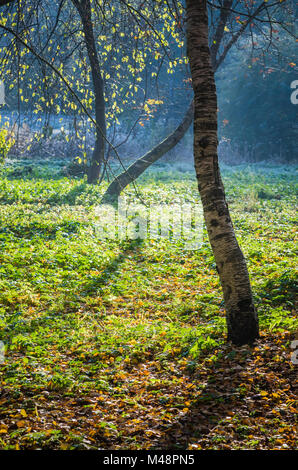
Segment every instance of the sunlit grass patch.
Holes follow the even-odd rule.
[[[80,179],[73,181],[58,175],[52,180],[39,177],[37,172],[33,178],[18,179],[5,174],[0,181],[0,340],[5,343],[5,362],[0,366],[2,387],[5,398],[2,407],[17,415],[19,409],[25,409],[29,417],[8,418],[0,426],[1,448],[14,448],[16,441],[29,448],[91,448],[103,438],[137,448],[141,442],[129,436],[134,417],[130,417],[123,438],[119,427],[118,416],[134,413],[159,413],[166,424],[178,413],[190,408],[195,400],[186,398],[189,389],[199,393],[212,372],[226,356],[229,362],[238,352],[234,350],[226,352],[226,330],[221,289],[214,261],[204,229],[202,246],[197,250],[185,250],[181,243],[170,240],[99,240],[94,229],[96,219],[94,209],[99,202],[102,188],[90,187]],[[272,356],[271,366],[289,355],[289,334],[297,329],[295,310],[296,277],[295,272],[295,174],[285,169],[279,174],[268,169],[254,171],[243,169],[239,172],[224,170],[224,181],[237,236],[247,259],[262,332],[261,343],[269,335],[276,334],[282,359],[275,359],[279,352]],[[199,198],[193,174],[173,171],[169,174],[163,169],[154,171],[143,177],[139,184],[143,199],[155,203],[176,201],[181,198],[193,202]],[[93,394],[97,403],[108,402],[109,420],[95,406],[95,415],[103,425],[95,428],[84,444],[83,426],[78,436],[70,426],[68,433],[64,432],[63,408],[70,406],[75,414],[77,396],[88,397],[87,406],[93,407]],[[220,447],[229,437],[214,433],[211,446]],[[247,448],[245,423],[239,422],[237,432]],[[58,410],[56,419],[44,403],[50,404],[50,396]],[[44,410],[46,426],[41,429],[38,409]],[[171,395],[180,383],[186,395]],[[191,378],[201,372],[204,377],[193,384]],[[248,354],[239,352],[241,361],[253,352],[249,349]],[[127,195],[133,200],[134,193],[131,187]],[[204,394],[202,402],[208,402],[210,395]],[[154,411],[147,410],[149,400]],[[230,393],[242,394],[240,389]],[[125,404],[118,409],[118,402]]]

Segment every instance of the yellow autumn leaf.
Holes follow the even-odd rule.
[[[22,428],[25,427],[26,423],[24,422],[26,421],[20,420],[18,421],[17,422],[17,426],[18,428]]]

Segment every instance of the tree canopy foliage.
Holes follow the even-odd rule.
[[[104,159],[111,156],[119,160],[116,150],[132,136],[143,139],[154,130],[160,133],[160,122],[164,121],[168,130],[175,123],[182,119],[187,98],[191,102],[190,76],[185,46],[185,7],[183,2],[159,0],[155,2],[137,0],[132,2],[91,0],[92,25],[105,102],[104,118],[107,129],[106,143]],[[33,128],[48,135],[49,129],[59,127],[68,134],[65,140],[75,140],[76,156],[86,163],[90,160],[96,125],[93,118],[96,100],[92,70],[86,49],[83,24],[75,2],[60,0],[48,2],[18,0],[4,3],[0,13],[1,73],[8,91],[8,107],[17,111],[16,117],[20,122],[27,116]],[[258,60],[257,53],[258,47],[262,49],[262,60],[269,62],[273,52],[289,63],[293,63],[286,43],[293,44],[293,7],[287,2],[259,2],[227,1],[223,3],[208,2],[210,47],[216,64],[225,63],[226,77],[232,63],[240,69],[248,56],[255,56],[252,60]],[[222,120],[231,124],[224,129],[223,137],[231,138],[228,129],[235,130],[228,116],[239,97],[229,97],[227,92],[226,99],[232,106],[223,105]],[[246,43],[246,51],[244,56],[239,53],[228,54],[238,43],[240,50]],[[227,78],[223,86],[223,92],[231,89]],[[262,93],[262,82],[258,79],[259,89],[257,95]],[[251,76],[250,64],[246,64],[247,74]],[[248,76],[246,89],[250,81]]]

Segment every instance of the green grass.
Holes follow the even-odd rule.
[[[184,250],[180,243],[139,241],[98,240],[93,230],[94,212],[106,184],[101,187],[88,186],[82,179],[66,179],[57,170],[50,180],[51,170],[35,168],[33,175],[17,177],[8,169],[2,170],[0,184],[0,338],[5,344],[5,362],[0,368],[3,389],[17,400],[24,393],[34,397],[46,390],[68,397],[97,392],[124,399],[127,393],[115,379],[115,375],[151,360],[170,370],[173,359],[192,371],[202,354],[211,358],[225,341],[226,330],[221,290],[212,254],[205,233],[202,247],[195,251]],[[295,211],[297,180],[293,168],[264,168],[242,167],[236,170],[223,169],[224,182],[237,236],[246,257],[262,332],[297,331],[297,319],[295,315]],[[199,200],[193,172],[170,171],[167,166],[158,166],[140,180],[139,189],[145,202],[172,202],[182,197],[189,201]],[[56,447],[61,431],[55,431],[33,436],[30,430],[25,432],[25,446]],[[2,448],[10,448],[23,430],[21,425],[7,441],[3,432]],[[76,449],[76,437],[68,440]],[[106,435],[113,435],[113,429],[107,430],[104,424]],[[128,195],[135,197],[132,188]]]

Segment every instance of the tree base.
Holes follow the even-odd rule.
[[[241,346],[247,344],[251,344],[259,338],[259,328],[257,316],[255,309],[253,307],[249,310],[244,312],[239,312],[232,314],[227,314],[228,336],[228,341],[231,341],[234,345]]]

